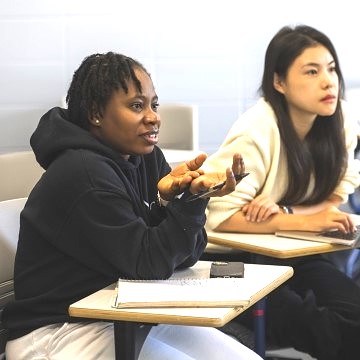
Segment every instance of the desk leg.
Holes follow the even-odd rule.
[[[137,360],[142,346],[150,330],[151,330],[152,324],[143,324],[134,322],[120,321],[114,321],[114,332],[115,354],[115,360]]]
[[[261,357],[265,360],[265,350],[266,346],[265,335],[265,313],[266,299],[264,298],[257,302],[254,306],[253,313],[254,320],[255,352]]]
[[[254,328],[254,335],[255,339],[254,340],[255,351],[261,358],[265,359],[266,344],[265,327],[266,326],[265,322],[265,318],[266,298],[263,298],[257,302],[254,306],[253,310]],[[251,253],[251,260],[254,264],[259,263],[257,254]]]

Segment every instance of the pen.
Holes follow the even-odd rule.
[[[200,198],[208,197],[208,195],[220,189],[225,185],[226,181],[226,180],[222,182],[215,185],[211,187],[207,190],[191,195],[190,197],[186,199],[186,203],[187,202],[193,201]],[[242,173],[234,176],[236,181],[239,181],[249,175],[249,173]]]

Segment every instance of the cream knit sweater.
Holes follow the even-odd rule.
[[[270,105],[261,98],[257,103],[243,114],[233,125],[218,151],[207,159],[203,167],[207,171],[225,171],[226,167],[231,167],[233,154],[238,151],[243,157],[247,171],[251,174],[240,182],[233,193],[222,197],[215,197],[210,200],[207,213],[207,229],[213,229],[236,212],[261,193],[268,195],[276,202],[280,200],[287,187],[288,177],[286,158],[282,145],[275,115]],[[346,145],[349,153],[348,167],[344,177],[334,192],[346,202],[349,194],[360,184],[359,168],[359,161],[354,159],[354,150],[357,142],[356,121],[345,116]],[[345,115],[346,102],[342,107]]]

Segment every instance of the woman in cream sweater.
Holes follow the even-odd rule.
[[[359,185],[359,166],[353,155],[357,140],[356,132],[350,119],[345,117],[345,105],[342,99],[344,91],[344,82],[334,46],[326,35],[308,26],[298,26],[294,28],[284,27],[274,36],[267,49],[261,89],[263,97],[235,123],[218,151],[206,161],[207,170],[224,168],[234,152],[240,152],[246,161],[249,176],[239,183],[234,192],[221,198],[211,198],[208,207],[207,228],[212,230],[254,233],[273,233],[279,230],[325,230],[335,228],[344,232],[354,231],[355,226],[348,214],[337,209]],[[360,288],[320,255],[301,258],[291,262],[295,271],[294,277],[270,296],[267,305],[267,335],[280,346],[291,346],[308,353],[320,360],[346,360],[358,357],[360,349]],[[280,263],[277,259],[263,258],[258,261],[269,263]],[[237,321],[241,321],[246,317],[242,316]]]

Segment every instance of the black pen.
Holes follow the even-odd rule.
[[[208,197],[208,195],[220,189],[225,185],[226,181],[226,180],[222,182],[215,185],[206,190],[192,195],[184,201],[188,202],[193,201],[200,198]],[[239,181],[246,177],[250,173],[242,173],[234,176],[236,181]]]

